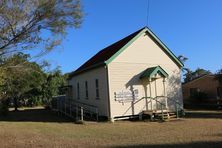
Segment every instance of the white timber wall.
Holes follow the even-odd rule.
[[[166,79],[166,95],[174,100],[178,99],[181,104],[183,103],[182,97],[181,80],[181,70],[171,58],[145,33],[141,36],[119,55],[108,65],[109,85],[111,117],[122,116],[135,115],[146,109],[146,105],[145,100],[143,100],[132,106],[132,101],[127,101],[123,102],[115,101],[115,97],[114,93],[123,92],[129,92],[136,89],[138,90],[138,96],[135,100],[135,101],[143,97],[150,96],[150,90],[149,86],[148,81],[144,80],[142,82],[139,78],[142,72],[148,68],[160,65],[170,76]],[[161,79],[158,79],[156,83],[157,89],[157,95],[155,89],[155,82],[151,82],[151,96],[153,97],[162,95],[164,91],[163,83]],[[170,110],[174,110],[174,102],[168,102]]]
[[[72,99],[73,99],[79,102],[98,107],[99,115],[100,116],[108,116],[109,111],[107,110],[109,109],[108,104],[108,96],[107,79],[107,75],[106,68],[104,67],[98,67],[100,68],[93,69],[75,76],[70,80],[68,81],[69,85],[72,85]],[[99,98],[100,99],[96,98],[96,87],[95,80],[98,79],[99,83]],[[86,99],[86,91],[85,84],[86,80],[88,84],[88,99]],[[79,89],[80,95],[79,93],[79,98],[78,100],[77,83],[79,83]]]

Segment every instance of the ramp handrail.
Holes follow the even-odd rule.
[[[164,116],[163,112],[164,108],[163,110],[164,106],[166,107],[166,104],[164,104],[158,100],[157,101],[157,97],[153,98],[155,97],[142,97],[142,98],[138,100],[135,102],[134,101],[134,105],[144,99],[149,99],[149,102],[146,103],[150,103],[153,99],[154,100],[161,105],[161,114],[162,120],[164,120]]]
[[[91,119],[91,117],[96,118],[97,122],[98,120],[98,115],[99,117],[98,111],[98,107],[91,105],[87,104],[77,101],[66,98],[53,97],[56,99],[57,104],[55,109],[56,109],[58,113],[62,113],[62,114],[67,116],[71,118],[75,118],[77,120],[83,120],[83,116],[88,114]]]

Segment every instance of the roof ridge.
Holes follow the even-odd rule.
[[[76,70],[70,74],[70,78],[73,76],[90,69],[92,69],[102,65],[106,65],[110,63],[111,62],[129,46],[139,37],[140,37],[142,33],[147,32],[150,37],[162,49],[180,68],[183,67],[183,64],[174,54],[156,35],[146,26],[142,28],[121,39],[110,45],[104,48],[98,52],[87,61],[83,64]]]
[[[192,82],[202,78],[206,76],[210,76],[215,77],[215,74],[204,74],[202,75],[201,75],[191,80],[192,81],[184,82],[183,85],[184,85]]]

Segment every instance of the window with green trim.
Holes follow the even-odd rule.
[[[89,82],[85,81],[85,98],[88,99],[88,83]]]
[[[77,99],[80,99],[80,94],[79,81],[77,84]]]
[[[95,81],[96,95],[96,99],[99,99],[100,98],[99,91],[99,80],[97,78]]]

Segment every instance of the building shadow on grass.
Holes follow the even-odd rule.
[[[127,148],[135,148],[133,147],[144,148],[142,147],[147,148],[221,148],[222,146],[222,141],[209,142],[199,141],[201,142],[196,142],[181,144],[155,144],[139,145],[128,145],[124,146],[118,145],[112,147]]]
[[[215,111],[201,110],[203,111],[195,110],[189,110],[191,111],[186,111],[185,119],[186,118],[204,118],[208,119],[212,118],[217,119],[222,119],[222,111]]]
[[[61,123],[66,122],[74,122],[69,119],[62,116],[58,116],[57,113],[50,110],[47,110],[43,108],[38,108],[36,109],[28,109],[17,111],[10,111],[8,115],[6,116],[0,116],[0,123],[1,121],[14,122],[57,122]]]

